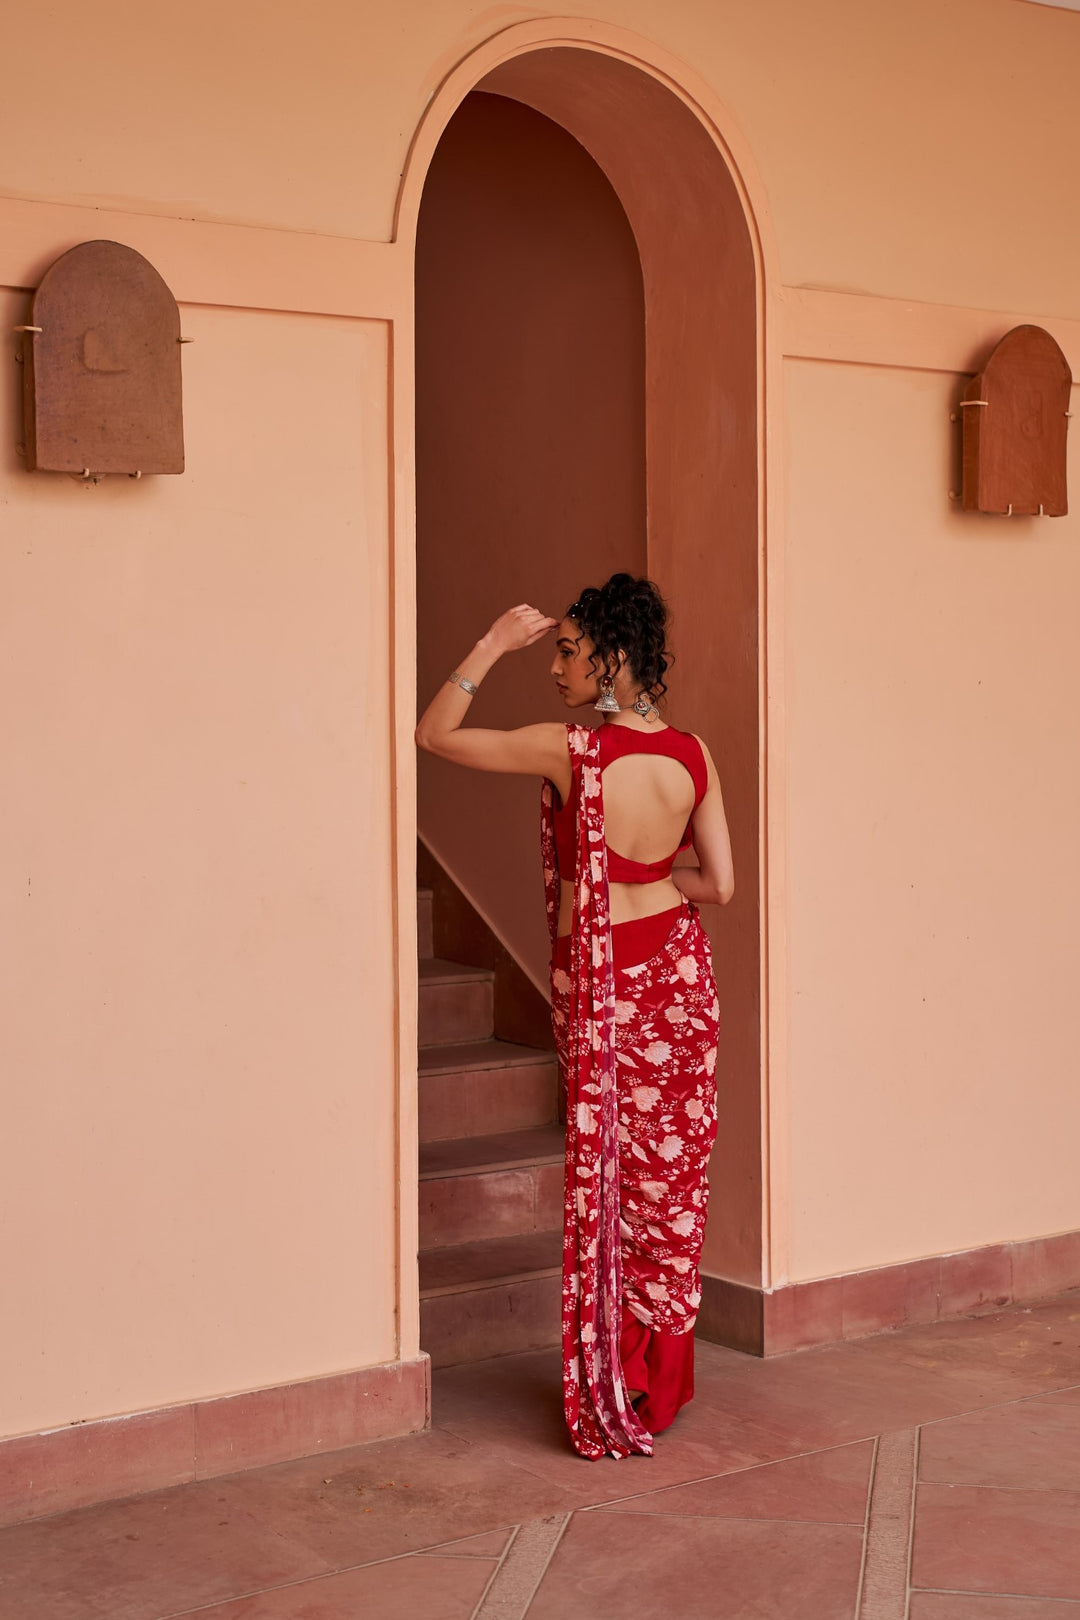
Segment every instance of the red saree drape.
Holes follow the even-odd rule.
[[[574,772],[580,776],[569,971],[552,965],[553,1025],[567,1091],[567,1117],[563,1263],[563,1379],[565,1420],[576,1452],[588,1458],[652,1453],[652,1436],[630,1401],[622,1356],[629,1355],[636,1369],[681,1359],[675,1336],[692,1334],[700,1300],[699,1265],[708,1196],[707,1163],[716,1132],[715,1069],[719,1013],[708,942],[693,906],[684,902],[663,945],[648,961],[617,970],[613,962],[598,731],[571,725],[567,735]],[[560,887],[554,835],[554,788],[546,781],[542,797],[542,842],[549,927],[554,948]]]

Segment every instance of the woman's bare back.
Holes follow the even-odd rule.
[[[603,790],[606,839],[609,849],[633,861],[650,864],[668,858],[679,845],[695,803],[695,784],[686,766],[671,757],[649,753],[628,753],[613,760],[603,769]],[[669,877],[650,883],[610,883],[610,916],[613,924],[654,915],[681,904],[681,893]],[[558,933],[567,933],[571,926],[573,883],[563,880]]]

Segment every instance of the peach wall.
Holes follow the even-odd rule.
[[[393,1359],[395,1340],[394,989],[388,705],[374,699],[388,661],[386,327],[369,323],[184,309],[188,474],[85,488],[63,475],[26,475],[16,460],[10,390],[5,391],[2,482],[5,813],[3,1027],[8,1081],[0,1192],[6,1205],[0,1432],[15,1432]],[[5,327],[25,318],[24,298],[4,295]]]
[[[903,5],[866,5],[857,0],[768,0],[751,5],[742,0],[560,0],[557,16],[577,27],[587,18],[635,33],[688,66],[731,111],[757,162],[772,209],[785,282],[992,308],[1039,308],[1080,315],[1080,219],[1066,206],[1075,83],[1077,15],[1015,0],[909,0]],[[390,238],[398,183],[415,129],[444,77],[473,49],[512,24],[551,15],[539,7],[490,8],[461,0],[412,0],[384,8],[321,0],[301,10],[277,4],[223,9],[209,0],[190,0],[175,23],[130,0],[99,0],[90,32],[73,0],[62,0],[36,23],[35,49],[24,52],[3,100],[11,136],[0,144],[0,192],[154,214],[225,220],[339,237]]]
[[[1075,745],[1080,666],[1080,524],[1074,512],[1080,458],[1072,435],[1073,516],[1062,519],[998,519],[956,511],[955,431],[947,420],[966,379],[950,373],[790,360],[785,379],[787,437],[787,788],[790,1093],[788,1214],[791,1278],[810,1278],[998,1241],[1024,1239],[1080,1226],[1074,1147],[1080,1128],[1073,1020],[1076,915],[1080,906],[1080,772]]]

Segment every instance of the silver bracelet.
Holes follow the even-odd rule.
[[[455,670],[447,678],[448,681],[458,685],[470,696],[475,695],[479,688],[478,684],[471,681]]]

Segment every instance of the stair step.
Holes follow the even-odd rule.
[[[421,1343],[437,1367],[558,1345],[561,1331],[561,1266],[564,1139],[558,1121],[559,1069],[554,1051],[515,1044],[494,1038],[494,973],[434,956],[434,891],[420,887],[417,899],[417,945],[419,964],[420,1284]]]
[[[557,1345],[561,1332],[561,1230],[548,1230],[507,1239],[491,1239],[428,1251],[420,1255],[421,1303],[421,1345],[437,1367]]]
[[[432,957],[419,966],[419,974],[421,982],[432,985],[455,984],[465,984],[475,981],[492,984],[494,975],[492,970],[463,963]]]
[[[419,1178],[421,1182],[448,1176],[486,1175],[492,1172],[557,1163],[562,1166],[564,1155],[564,1135],[561,1125],[549,1124],[534,1128],[485,1136],[466,1137],[428,1143],[421,1145]]]
[[[422,1075],[460,1074],[474,1072],[491,1072],[511,1067],[519,1069],[556,1062],[556,1053],[550,1049],[523,1045],[494,1038],[484,1040],[425,1046],[419,1051],[419,1070]]]
[[[484,1040],[493,1034],[493,972],[433,957],[419,962],[419,1044],[424,1046]]]
[[[490,1135],[526,1129],[554,1122],[557,1116],[558,1070],[556,1057],[553,1051],[492,1040],[420,1048],[419,1059],[419,1127],[421,1143],[454,1138]]]
[[[433,891],[429,888],[417,888],[417,912],[418,956],[421,960],[433,958],[434,954],[433,931]]]
[[[559,1125],[545,1125],[527,1130],[423,1143],[420,1149],[420,1248],[426,1250],[496,1238],[514,1237],[556,1228],[562,1220],[564,1135]]]
[[[420,1341],[434,1368],[449,1367],[501,1355],[553,1348],[561,1340],[561,1278],[556,1272],[508,1283],[422,1299],[420,1303]]]
[[[424,1299],[486,1287],[494,1287],[541,1276],[561,1275],[562,1253],[562,1231],[550,1230],[507,1238],[489,1239],[424,1251],[419,1255],[420,1297]]]

